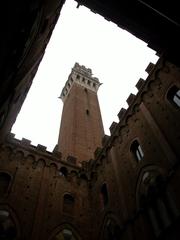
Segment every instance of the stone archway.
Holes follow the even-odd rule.
[[[62,224],[64,225],[61,225],[55,229],[52,233],[50,238],[48,239],[51,240],[79,240],[81,239],[78,233],[77,232],[71,225],[67,224]]]

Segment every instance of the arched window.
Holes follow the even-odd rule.
[[[101,196],[103,207],[104,209],[107,205],[109,200],[107,187],[106,183],[104,183],[101,188]]]
[[[68,171],[66,167],[61,167],[59,171],[59,175],[62,176],[67,177],[68,173]]]
[[[141,161],[143,159],[144,155],[143,151],[141,146],[137,140],[133,141],[133,143],[131,144],[131,148],[130,149],[134,156],[137,161]]]
[[[9,212],[5,210],[0,209],[0,239],[5,240],[15,240],[17,235],[17,231],[14,223],[11,217]]]
[[[71,194],[68,193],[64,195],[63,200],[63,212],[69,214],[73,214],[74,210],[75,199],[74,198]]]
[[[4,196],[7,192],[8,190],[11,179],[10,175],[6,173],[2,172],[0,172],[0,197]]]
[[[168,228],[174,222],[175,218],[179,217],[179,211],[173,198],[173,194],[168,191],[167,188],[166,183],[163,177],[156,172],[154,171],[149,171],[144,173],[142,177],[140,198],[140,202],[141,208],[145,210],[148,216],[153,229],[153,231],[156,237],[159,237],[164,230]]]
[[[168,99],[175,107],[180,108],[180,89],[176,86],[174,86],[170,88],[167,94],[167,97]]]
[[[70,229],[64,228],[66,229],[64,229],[57,234],[52,240],[77,240],[77,237],[76,239],[73,233]]]

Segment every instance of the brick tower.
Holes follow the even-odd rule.
[[[61,121],[60,133],[58,143],[58,149],[62,154],[62,156],[65,160],[69,155],[77,158],[77,162],[79,163],[83,161],[86,161],[94,157],[94,152],[97,147],[101,145],[101,141],[104,134],[103,126],[97,94],[98,89],[101,84],[98,79],[92,76],[92,71],[83,66],[81,66],[76,62],[71,73],[68,78],[62,91],[60,97],[64,103]]]

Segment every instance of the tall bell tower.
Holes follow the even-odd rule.
[[[69,155],[77,158],[77,163],[79,164],[83,161],[87,161],[94,157],[94,152],[96,148],[101,146],[101,142],[104,132],[100,110],[99,104],[97,96],[97,92],[101,84],[97,78],[93,77],[91,69],[81,66],[76,62],[62,90],[60,97],[63,102],[63,110],[62,114],[60,130],[58,144],[58,149],[62,154],[62,158],[66,159]]]

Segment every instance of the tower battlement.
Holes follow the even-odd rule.
[[[73,67],[71,72],[60,95],[60,97],[62,100],[64,102],[69,94],[69,93],[71,89],[74,84],[75,83],[79,85],[96,93],[98,91],[99,87],[102,84],[98,81],[100,80],[96,77],[93,77],[92,70],[89,68],[87,68],[83,65],[79,65],[79,63],[75,63],[74,67]]]

